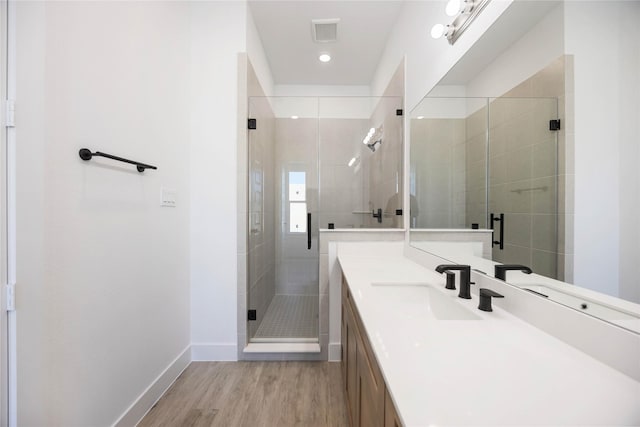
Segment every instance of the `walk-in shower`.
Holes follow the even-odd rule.
[[[248,163],[249,196],[248,229],[247,334],[249,342],[319,342],[319,229],[400,227],[402,223],[402,99],[397,97],[249,97],[249,116],[252,120],[249,132]],[[367,142],[368,135],[376,139]],[[375,143],[374,149],[368,146]]]

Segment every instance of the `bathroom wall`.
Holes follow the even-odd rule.
[[[640,222],[640,178],[638,169],[640,130],[638,117],[640,94],[640,31],[637,23],[640,18],[640,2],[600,1],[596,2],[566,2],[565,7],[565,52],[574,58],[574,83],[573,87],[575,123],[569,123],[568,132],[575,132],[575,192],[575,284],[634,301],[640,303],[640,289],[637,279],[640,275]]]
[[[189,153],[191,88],[190,71],[190,10],[185,3],[175,2],[15,2],[17,22],[17,124],[17,325],[18,425],[112,425],[161,374],[178,360],[178,372],[189,360],[189,265],[190,167],[194,167]],[[77,155],[82,146],[156,165],[158,169],[138,173],[133,166],[98,158],[85,163]],[[160,187],[176,190],[176,208],[160,207]]]
[[[233,360],[237,359],[238,317],[246,318],[246,312],[238,312],[238,299],[245,295],[238,290],[238,280],[246,280],[246,264],[241,262],[241,253],[246,252],[247,238],[239,240],[238,232],[246,223],[246,203],[238,199],[238,188],[246,188],[246,160],[241,165],[236,161],[240,154],[246,159],[246,143],[240,145],[238,141],[246,141],[246,103],[246,89],[241,98],[238,91],[246,87],[246,73],[243,81],[240,72],[238,54],[248,49],[247,32],[247,8],[245,2],[222,1],[218,2],[189,2],[190,65],[189,74],[185,77],[190,82],[190,178],[191,200],[190,229],[191,293],[191,325],[192,357],[196,360]]]

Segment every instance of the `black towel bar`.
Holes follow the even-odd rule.
[[[143,172],[147,169],[155,169],[156,171],[157,167],[135,161],[104,153],[98,151],[93,153],[89,149],[83,148],[79,150],[79,155],[81,159],[86,161],[91,160],[93,156],[98,156],[108,158],[114,160],[131,164],[135,165],[138,171],[139,172]]]

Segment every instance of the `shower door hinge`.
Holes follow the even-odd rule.
[[[549,130],[552,131],[559,131],[561,128],[561,121],[560,119],[556,119],[554,120],[550,120],[549,123]]]
[[[15,127],[15,101],[12,99],[7,99],[5,102],[5,127],[9,128],[10,127]]]
[[[257,129],[257,120],[254,118],[249,118],[248,121],[248,128],[249,130],[253,130]]]
[[[5,286],[6,306],[6,310],[10,312],[15,310],[15,284],[8,284]]]
[[[248,310],[248,319],[249,321],[253,321],[257,320],[257,313],[255,309],[252,309]]]

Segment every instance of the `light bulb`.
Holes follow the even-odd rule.
[[[432,38],[437,39],[439,39],[444,34],[444,30],[445,28],[443,24],[437,24],[432,27],[432,28],[430,33]]]
[[[292,115],[291,118],[291,119],[295,120],[299,118],[300,117],[296,115]]]
[[[325,53],[324,53],[320,55],[318,59],[322,62],[329,62],[331,60],[331,56],[329,54]]]
[[[460,0],[449,0],[446,6],[445,11],[448,16],[454,16],[458,14],[459,13],[461,4],[460,5]]]

